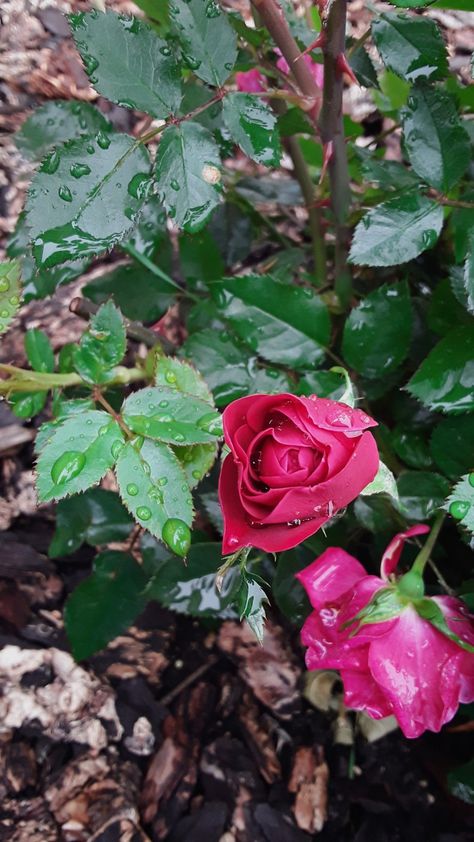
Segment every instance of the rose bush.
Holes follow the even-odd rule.
[[[379,464],[378,449],[369,428],[377,423],[362,411],[336,401],[315,397],[299,397],[289,394],[274,395],[254,395],[236,400],[225,409],[223,420],[225,440],[231,451],[223,463],[219,486],[219,495],[225,523],[222,551],[229,553],[249,544],[271,552],[290,549],[317,531],[340,509],[348,505],[375,477]]]
[[[340,670],[344,688],[346,706],[365,712],[375,719],[394,714],[406,737],[417,737],[426,730],[437,731],[455,715],[460,703],[474,701],[474,654],[462,648],[463,644],[474,645],[474,618],[461,600],[450,596],[437,596],[423,599],[409,598],[404,593],[401,579],[397,583],[390,580],[399,560],[404,541],[411,536],[429,531],[428,527],[419,525],[395,536],[383,557],[381,567],[382,578],[368,574],[359,561],[340,548],[330,548],[297,576],[306,590],[314,610],[302,628],[302,643],[307,646],[306,661],[310,669],[330,668]],[[441,612],[441,627],[445,625],[445,633],[420,613],[435,617]],[[459,643],[447,636],[451,634],[459,638]]]

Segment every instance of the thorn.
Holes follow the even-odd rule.
[[[297,56],[294,62],[298,61],[302,58],[307,55],[315,49],[323,47],[326,41],[326,37],[325,32],[321,31],[315,41],[310,44],[306,49]]]
[[[341,74],[346,74],[350,79],[355,84],[359,85],[357,78],[346,57],[345,53],[340,53],[337,57],[336,62],[336,66],[338,70]]]
[[[323,163],[319,183],[320,185],[324,179],[329,164],[332,158],[333,154],[333,147],[334,145],[332,140],[331,140],[324,144],[323,145]]]

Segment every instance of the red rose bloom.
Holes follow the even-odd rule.
[[[245,546],[252,545],[270,552],[285,550],[295,546],[314,533],[340,509],[350,503],[375,477],[380,462],[374,437],[366,430],[377,423],[362,411],[342,403],[313,396],[308,398],[281,394],[277,395],[252,395],[235,401],[226,408],[223,415],[225,441],[231,450],[223,464],[219,486],[219,495],[225,523],[222,552],[229,553]]]

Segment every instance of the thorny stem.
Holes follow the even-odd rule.
[[[65,388],[82,385],[88,385],[76,372],[64,373],[47,373],[32,371],[5,364],[0,364],[0,371],[10,376],[6,380],[0,379],[0,395],[7,395],[13,392],[37,392],[53,390],[57,388]],[[146,379],[146,374],[142,369],[117,366],[114,370],[114,375],[107,385],[114,385],[125,384]]]
[[[415,560],[412,567],[412,571],[422,575],[427,562],[429,561],[431,553],[440,533],[446,514],[443,512],[439,512],[436,517],[433,526],[425,543]]]
[[[335,0],[330,7],[324,29],[326,38],[322,48],[324,57],[324,78],[323,101],[319,121],[320,134],[324,145],[332,143],[332,153],[329,163],[329,175],[331,190],[331,202],[336,221],[335,266],[335,290],[342,304],[347,307],[352,293],[352,281],[347,261],[350,232],[348,224],[351,196],[346,146],[344,136],[342,104],[343,90],[343,74],[338,66],[338,57],[343,55],[345,48],[346,0]]]

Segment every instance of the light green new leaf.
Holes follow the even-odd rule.
[[[38,495],[41,502],[60,499],[81,492],[98,483],[115,462],[123,442],[123,435],[118,424],[106,412],[91,410],[69,417],[61,424],[53,429],[43,445],[37,463],[37,483]]]
[[[408,193],[403,196],[392,199],[377,206],[366,214],[356,227],[350,253],[350,261],[357,265],[380,266],[392,266],[412,260],[424,251],[434,246],[439,236],[443,222],[443,207],[419,193]]]
[[[453,518],[459,522],[472,533],[474,533],[474,471],[462,477],[459,482],[455,485],[446,501],[445,508]]]
[[[140,445],[140,440],[127,442],[117,458],[116,472],[120,494],[125,505],[140,525],[156,537],[162,540],[164,525],[171,519],[177,519],[189,528],[193,519],[193,503],[183,470],[177,458],[170,448],[162,442],[146,440]]]
[[[276,124],[276,117],[266,103],[247,93],[228,93],[224,100],[223,107],[223,116],[224,122],[232,138],[240,147],[244,153],[257,162],[270,167],[278,167],[282,153],[279,134]]]
[[[175,389],[180,392],[196,397],[210,404],[210,409],[214,409],[214,402],[212,394],[209,388],[196,368],[188,362],[172,357],[158,357],[156,365],[155,380],[156,386],[163,386],[169,389]]]
[[[474,332],[471,327],[466,326],[453,329],[438,343],[423,361],[407,385],[407,390],[432,410],[455,414],[474,410]]]
[[[91,82],[99,93],[122,106],[143,111],[157,118],[163,119],[178,111],[181,100],[181,78],[180,69],[172,50],[165,40],[161,39],[152,28],[137,18],[109,11],[104,14],[92,11],[88,13],[81,12],[69,16],[73,37]]]
[[[19,260],[12,260],[6,262],[0,263],[0,334],[5,331],[17,312],[20,303],[21,295],[21,269]]]
[[[454,100],[451,96],[421,82],[413,87],[408,98],[407,106],[402,115],[402,124],[404,135],[404,145],[414,171],[431,186],[445,193],[456,184],[469,166],[471,155],[469,136],[459,120]]]
[[[375,494],[387,494],[397,503],[399,499],[399,496],[396,481],[394,475],[384,463],[380,460],[378,470],[374,480],[365,487],[360,493],[364,496],[369,496]]]
[[[45,159],[33,179],[26,202],[27,222],[33,242],[33,252],[37,265],[49,268],[66,261],[97,254],[109,248],[122,239],[130,229],[145,195],[145,187],[148,183],[150,162],[147,150],[128,135],[101,132],[94,138],[81,138],[55,150]]]
[[[184,59],[189,67],[199,78],[213,86],[221,87],[232,70],[237,57],[237,36],[218,0],[174,0],[170,7],[170,18],[173,29],[182,47]]]
[[[176,446],[198,444],[215,443],[217,438],[222,435],[222,418],[207,402],[174,389],[161,387],[142,389],[130,395],[125,401],[122,408],[124,420],[128,427],[138,435],[166,442]]]

